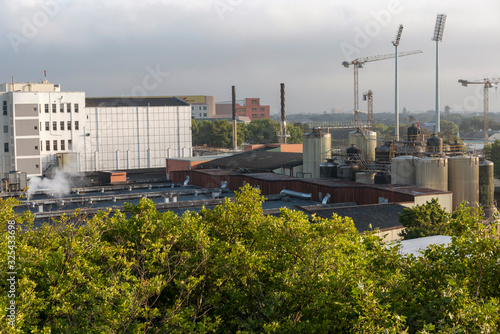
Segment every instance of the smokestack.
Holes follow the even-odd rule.
[[[233,138],[233,149],[236,149],[237,147],[237,135],[236,116],[236,99],[235,86],[232,86],[232,118]]]
[[[285,144],[286,142],[286,129],[285,110],[285,87],[284,83],[282,83],[280,84],[281,88],[281,143]]]

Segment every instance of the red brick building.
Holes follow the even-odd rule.
[[[242,116],[247,117],[251,120],[255,120],[259,119],[270,118],[270,106],[266,105],[260,105],[260,98],[245,98],[245,101],[240,100],[236,101],[236,112],[237,116]],[[216,103],[216,117],[227,118],[232,116],[232,101]]]

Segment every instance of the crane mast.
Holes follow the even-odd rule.
[[[500,78],[483,78],[485,79],[474,81],[470,81],[461,79],[457,81],[466,87],[470,84],[479,84],[483,85],[483,103],[484,113],[483,111],[484,123],[483,131],[484,137],[484,145],[487,145],[489,141],[488,138],[488,124],[489,102],[489,93],[488,89],[493,87],[494,85],[498,85],[500,82]]]
[[[343,61],[342,65],[347,68],[352,64],[354,68],[354,118],[356,126],[360,125],[359,124],[359,89],[358,84],[359,80],[358,76],[359,68],[362,68],[364,63],[383,60],[395,58],[396,53],[389,54],[357,58],[351,61]],[[415,51],[403,52],[398,52],[397,55],[399,57],[407,56],[422,53],[422,50],[413,50]]]

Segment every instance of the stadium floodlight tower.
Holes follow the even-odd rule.
[[[392,41],[393,46],[395,46],[395,141],[399,140],[399,103],[398,82],[398,64],[397,59],[398,61],[397,49],[399,45],[400,40],[403,29],[403,25],[401,23],[395,40],[396,41]]]
[[[442,42],[442,38],[445,24],[446,20],[446,14],[438,14],[437,16],[434,33],[432,40],[436,42],[436,88],[435,95],[436,93],[435,102],[435,111],[436,115],[435,126],[435,133],[440,133],[440,112],[439,89],[439,71],[438,73],[439,65],[439,47],[438,49],[439,42]]]

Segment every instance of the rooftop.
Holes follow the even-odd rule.
[[[176,97],[95,97],[91,98],[87,97],[86,100],[86,107],[118,107],[141,106],[189,106],[190,104]]]
[[[213,160],[203,164],[203,168],[217,168],[238,169],[236,168],[255,170],[268,171],[272,171],[283,167],[288,168],[299,166],[303,164],[303,157],[302,153],[277,152],[271,148],[265,148],[261,149],[245,152],[228,157]]]

